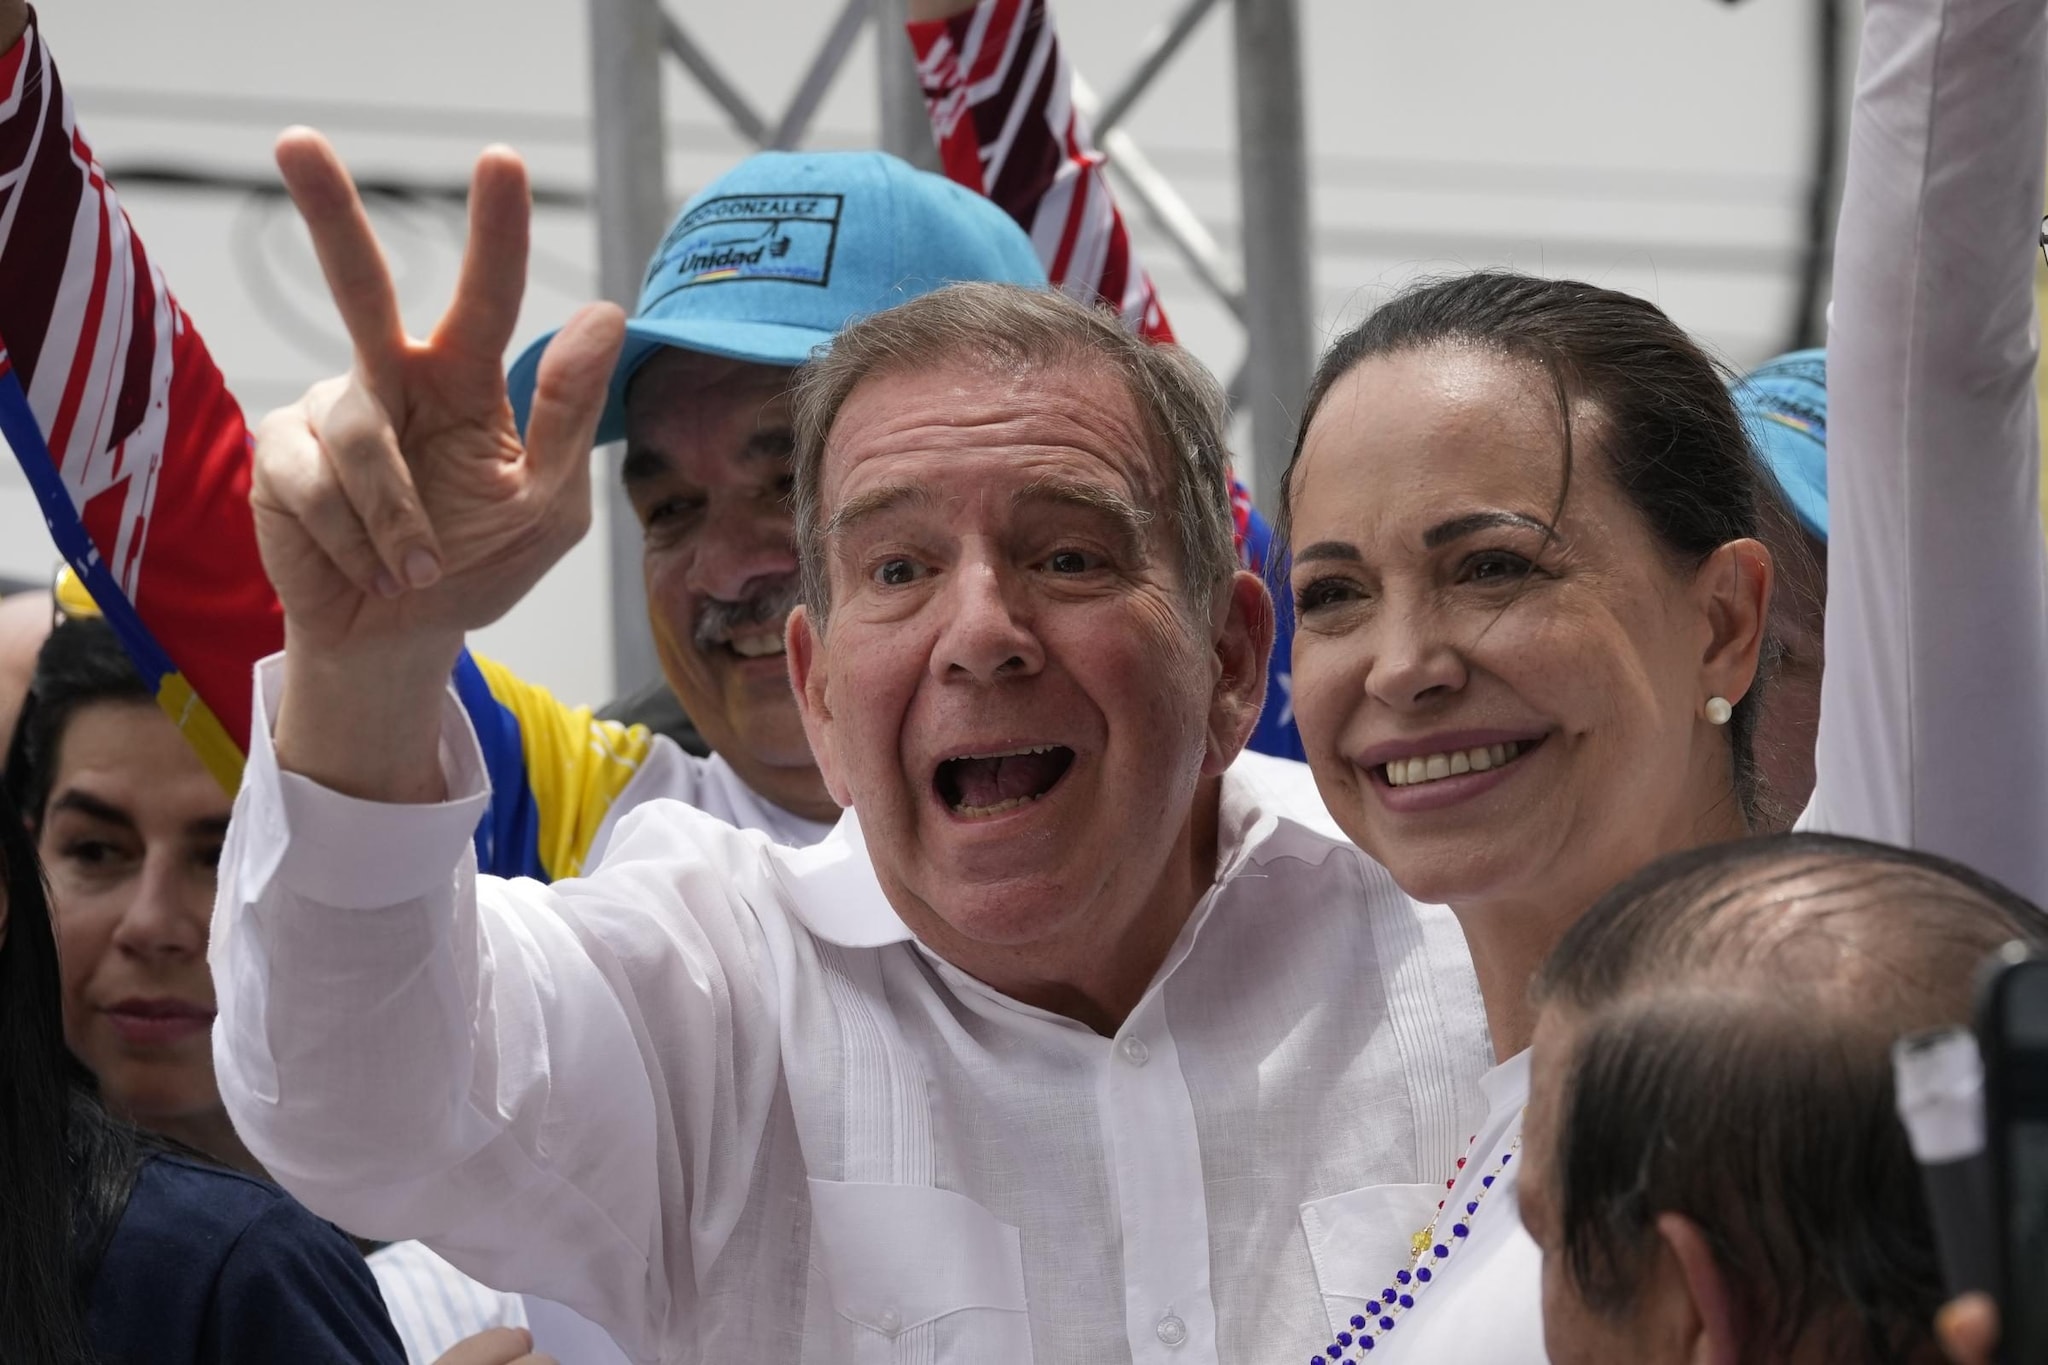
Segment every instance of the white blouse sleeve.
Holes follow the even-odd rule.
[[[2048,8],[2042,0],[1868,0],[1839,229],[1828,350],[1830,531],[1826,647],[1815,797],[1800,825],[1924,848],[1968,863],[2038,901],[2048,896],[2048,608],[2039,502],[2033,283],[2048,127]]]
[[[671,824],[638,841],[624,837],[600,879],[545,884],[476,877],[470,836],[488,793],[479,749],[453,693],[444,700],[442,749],[451,800],[433,805],[386,805],[349,799],[278,768],[268,735],[275,660],[260,667],[250,756],[222,860],[210,954],[219,1009],[213,1046],[222,1101],[251,1152],[306,1205],[360,1236],[421,1240],[466,1272],[502,1291],[542,1293],[603,1324],[636,1359],[651,1361],[741,1208],[780,1069],[773,966],[735,880],[762,845],[705,817],[702,841]]]

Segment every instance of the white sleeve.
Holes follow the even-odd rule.
[[[476,878],[470,837],[487,795],[477,743],[452,692],[446,699],[441,741],[451,800],[434,806],[391,806],[352,800],[278,768],[268,737],[276,661],[259,668],[251,753],[223,856],[210,954],[219,1010],[213,1042],[220,1092],[240,1135],[270,1173],[311,1208],[355,1233],[385,1239],[417,1238],[493,1288],[553,1297],[606,1327],[635,1358],[651,1361],[745,1200],[759,1138],[779,1074],[773,979],[759,924],[738,900],[726,863],[757,850],[743,835],[627,839],[599,878],[554,884]]]
[[[1828,351],[1830,532],[1827,615],[1816,796],[1801,826],[1915,846],[1969,863],[2038,901],[2048,896],[2048,610],[2039,504],[2033,284],[2048,132],[2048,53],[2043,0],[1868,0],[1837,246]]]

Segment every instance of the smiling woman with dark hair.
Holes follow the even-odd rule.
[[[278,1362],[397,1365],[404,1359],[367,1268],[343,1236],[269,1183],[225,1170],[187,1150],[129,1127],[105,1113],[64,1042],[57,945],[44,886],[24,819],[0,792],[0,1138],[0,1169],[8,1172],[0,1228],[0,1358],[14,1365],[268,1365]]]
[[[1588,284],[1485,271],[1410,289],[1337,342],[1318,371],[1285,487],[1297,616],[1293,701],[1309,761],[1333,818],[1417,900],[1449,904],[1469,944],[1499,1065],[1483,1079],[1473,1147],[1440,1184],[1414,1187],[1412,1247],[1372,1248],[1365,1216],[1399,1217],[1385,1192],[1358,1191],[1352,1227],[1327,1259],[1360,1291],[1357,1310],[1336,1322],[1317,1359],[1542,1361],[1538,1253],[1517,1216],[1534,972],[1599,896],[1659,857],[1773,827],[1755,750],[1778,568],[1762,538],[1760,469],[1719,365],[1653,303]],[[1935,850],[2034,894],[2048,893],[2048,733],[2039,704],[2048,676],[2048,609],[2038,511],[2033,272],[2041,200],[2048,6],[2042,0],[1870,0],[1843,200],[1826,382],[1830,391],[1826,636],[1813,794],[1799,826]]]

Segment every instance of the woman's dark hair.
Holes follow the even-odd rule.
[[[151,702],[153,698],[109,625],[99,618],[72,618],[59,622],[39,650],[34,675],[5,761],[5,784],[11,797],[33,825],[39,825],[54,776],[58,750],[71,719],[82,707],[101,702]]]
[[[91,1078],[73,1058],[63,1038],[58,956],[47,893],[23,814],[0,790],[0,894],[4,894],[5,927],[0,939],[0,1173],[0,1353],[10,1365],[79,1365],[92,1359],[83,1328],[83,1305],[107,1243],[125,1209],[145,1147],[133,1130],[106,1115],[94,1097]]]
[[[106,622],[88,618],[60,622],[39,652],[34,678],[9,748],[0,797],[0,886],[6,898],[5,934],[0,940],[0,1170],[8,1173],[0,1183],[0,1357],[13,1365],[72,1365],[93,1359],[83,1329],[84,1305],[103,1253],[124,1211],[142,1160],[159,1145],[103,1111],[92,1076],[72,1055],[63,1038],[61,982],[51,906],[30,833],[48,797],[59,746],[72,717],[84,706],[103,701],[148,702],[151,697]]]
[[[1895,1108],[1890,1045],[1908,1032],[1969,1021],[1975,972],[1989,955],[2013,940],[2048,944],[2048,916],[1977,872],[1929,854],[1833,836],[1794,833],[1690,850],[1656,862],[1611,890],[1567,932],[1532,986],[1537,1005],[1560,1010],[1571,1042],[1557,1104],[1550,1175],[1568,1275],[1592,1309],[1619,1316],[1637,1300],[1654,1259],[1659,1214],[1680,1213],[1700,1228],[1737,1300],[1742,1359],[1781,1358],[1803,1342],[1823,1343],[1832,1359],[1897,1362],[1932,1358],[1932,1320],[1946,1294],[1918,1172]]]
[[[1542,279],[1507,271],[1483,271],[1420,283],[1403,291],[1330,346],[1313,377],[1282,489],[1277,535],[1285,545],[1291,528],[1291,490],[1308,431],[1331,388],[1360,364],[1377,357],[1448,345],[1472,346],[1540,366],[1553,388],[1562,433],[1563,475],[1557,506],[1562,510],[1574,472],[1573,407],[1583,402],[1595,414],[1594,440],[1617,484],[1643,517],[1657,540],[1678,562],[1694,568],[1723,544],[1757,535],[1760,468],[1727,387],[1730,374],[1653,304],[1633,296],[1575,281]],[[1755,821],[1761,795],[1753,749],[1763,669],[1756,684],[1736,706],[1729,726],[1735,791],[1745,813]]]

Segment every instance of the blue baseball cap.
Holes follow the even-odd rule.
[[[624,438],[624,390],[637,368],[664,346],[767,365],[796,368],[851,322],[952,282],[987,281],[1046,288],[1048,279],[1028,237],[1008,215],[982,196],[883,152],[763,152],[748,158],[686,202],[652,257],[594,438],[599,444]],[[552,332],[528,346],[508,372],[508,394],[522,433],[530,411],[539,362]]]
[[[1815,349],[1787,353],[1763,364],[1733,385],[1733,396],[1753,444],[1784,499],[1802,526],[1825,543],[1828,533],[1826,442],[1827,410],[1825,350]]]

